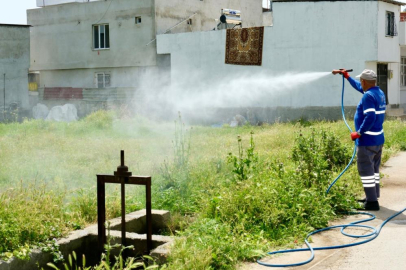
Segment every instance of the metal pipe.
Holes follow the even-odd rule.
[[[104,251],[104,245],[106,242],[106,231],[105,226],[106,216],[105,211],[106,213],[105,202],[105,182],[103,177],[101,176],[97,176],[97,204],[98,226],[98,236],[99,250],[99,254],[102,254]]]
[[[6,112],[5,114],[6,104],[6,75],[4,72],[4,100],[3,115],[3,121],[5,121],[5,116]]]
[[[152,214],[151,195],[151,179],[148,179],[146,186],[146,209],[147,229],[147,246],[148,254],[152,249]]]
[[[193,17],[193,16],[197,14],[197,12],[193,14],[187,18],[179,22],[173,26],[169,28],[163,33],[161,34],[165,34],[167,33],[172,29],[176,27],[182,23]],[[154,38],[154,39],[147,43],[145,46],[147,46],[156,40],[158,38]]]
[[[123,249],[127,246],[126,241],[126,222],[125,215],[126,217],[125,204],[125,177],[121,177],[121,229],[122,247]],[[126,250],[123,250],[123,256],[126,260]]]

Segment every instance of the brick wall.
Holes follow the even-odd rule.
[[[406,12],[401,12],[400,15],[400,22],[402,22],[406,21]]]
[[[83,99],[83,90],[82,88],[62,87],[53,87],[51,88],[47,87],[44,90],[43,100],[56,99],[63,99],[67,100],[78,99]]]

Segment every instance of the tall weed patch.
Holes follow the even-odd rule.
[[[30,248],[42,242],[46,242],[54,238],[60,237],[66,232],[72,228],[71,223],[66,221],[70,220],[66,215],[63,207],[63,202],[65,195],[63,192],[49,190],[45,185],[32,185],[25,187],[21,186],[14,189],[9,189],[0,194],[0,259],[7,259],[13,256],[21,258],[28,256]]]
[[[239,135],[237,139],[238,149],[238,156],[229,153],[227,161],[233,165],[233,172],[237,180],[245,180],[250,177],[253,172],[256,168],[258,160],[258,156],[255,152],[255,145],[253,137],[253,133],[251,130],[250,145],[244,153],[244,151],[242,143],[242,139]]]
[[[329,180],[331,180],[333,169],[340,168],[345,165],[350,161],[351,155],[349,149],[340,143],[339,138],[332,133],[324,130],[318,131],[312,128],[309,136],[304,136],[301,132],[296,138],[292,153],[292,159],[297,165],[297,177],[303,181],[305,187],[309,188],[313,186],[317,186],[322,189],[327,185]]]
[[[291,160],[280,160],[274,156],[258,158],[252,132],[248,149],[243,150],[241,137],[237,137],[238,155],[229,154],[228,161],[232,164],[231,169],[234,174],[233,181],[225,181],[214,196],[207,199],[202,217],[186,231],[185,243],[179,244],[196,249],[201,249],[203,253],[211,250],[210,269],[233,269],[237,261],[252,259],[272,246],[281,245],[293,245],[310,231],[327,226],[328,222],[338,214],[336,211],[347,210],[354,206],[354,200],[348,198],[354,194],[344,186],[338,186],[341,196],[332,195],[326,196],[325,191],[328,184],[332,179],[335,170],[342,169],[350,159],[350,149],[342,145],[337,137],[331,132],[322,130],[317,132],[312,128],[309,135],[298,133],[291,151]],[[181,252],[177,251],[172,258],[174,266],[191,259],[177,257]],[[199,241],[192,240],[197,237]],[[202,263],[208,261],[202,259]]]
[[[182,120],[180,113],[178,119],[175,123],[175,129],[174,140],[172,141],[173,149],[173,154],[172,161],[165,160],[163,164],[160,166],[158,180],[159,184],[154,191],[155,202],[154,207],[171,210],[184,214],[191,214],[197,211],[197,205],[199,200],[197,191],[199,187],[192,186],[191,175],[191,169],[189,162],[190,155],[191,129],[186,129],[185,125]]]

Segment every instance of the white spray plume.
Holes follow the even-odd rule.
[[[180,76],[177,74],[172,78],[182,78],[182,81],[171,81],[170,86],[166,85],[162,85],[158,87],[152,85],[157,82],[157,78],[148,78],[147,88],[148,92],[143,94],[144,100],[149,104],[157,104],[160,108],[164,107],[169,108],[174,111],[189,111],[198,108],[223,108],[259,106],[264,106],[265,100],[288,97],[293,90],[329,75],[332,72],[319,72],[287,73],[274,75],[269,73],[241,74],[237,74],[221,78],[212,78],[203,76],[198,72],[184,76]],[[159,91],[150,91],[159,88]]]

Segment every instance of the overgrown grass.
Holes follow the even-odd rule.
[[[63,235],[66,231],[84,226],[96,220],[96,174],[112,174],[119,164],[119,150],[126,150],[126,164],[134,174],[151,175],[153,179],[153,208],[170,210],[173,216],[169,231],[179,236],[166,269],[233,269],[239,261],[250,261],[266,251],[277,246],[294,246],[310,230],[325,226],[341,212],[354,206],[354,199],[362,190],[355,165],[342,177],[326,197],[325,192],[328,185],[338,174],[350,157],[353,145],[343,121],[333,122],[311,122],[277,123],[272,125],[214,128],[195,126],[192,135],[179,119],[175,123],[156,123],[140,117],[132,119],[118,119],[110,112],[98,112],[76,123],[60,123],[40,121],[27,121],[21,124],[0,124],[0,177],[1,203],[0,218],[5,225],[0,227],[0,242],[2,258],[24,251],[39,243]],[[386,139],[383,160],[406,147],[406,123],[397,121],[387,121],[384,126]],[[143,188],[129,187],[126,200],[127,210],[131,211],[143,208],[144,202]],[[118,190],[113,186],[108,186],[108,216],[120,216]],[[36,223],[35,213],[40,213],[47,217],[53,230]],[[36,237],[27,239],[25,230]],[[34,200],[36,207],[27,207]],[[44,209],[55,204],[61,207]],[[33,184],[36,180],[45,184]]]
[[[64,192],[55,192],[46,188],[46,186],[33,184],[26,187],[21,186],[4,191],[0,196],[0,258],[9,258],[13,256],[24,258],[28,256],[30,248],[41,243],[47,243],[54,238],[60,237],[69,230],[71,230],[74,226],[69,216],[64,210],[63,204]]]

